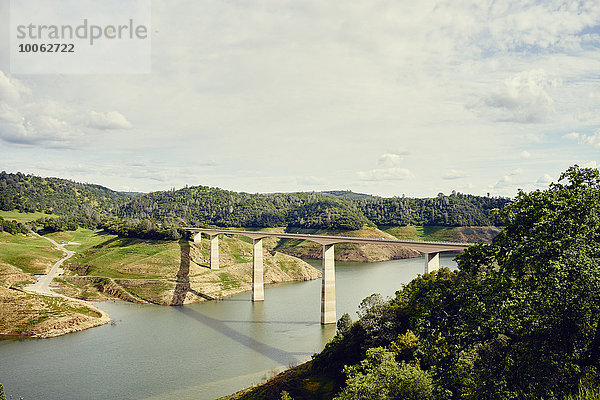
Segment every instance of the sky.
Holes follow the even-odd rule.
[[[600,167],[600,3],[596,1],[482,1],[286,0],[152,1],[151,72],[140,74],[12,74],[10,69],[9,0],[0,0],[0,170],[66,178],[106,186],[115,190],[146,192],[200,184],[247,192],[273,192],[347,190],[378,195],[422,197],[455,191],[480,195],[515,196],[519,188],[528,191],[545,188],[570,166]]]

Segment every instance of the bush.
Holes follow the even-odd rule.
[[[357,365],[343,368],[348,378],[344,389],[334,400],[385,400],[390,399],[423,400],[433,399],[434,390],[433,381],[427,372],[422,371],[418,366],[396,362],[394,353],[380,347],[367,349],[367,358]]]

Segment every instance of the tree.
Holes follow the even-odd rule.
[[[334,400],[385,400],[390,399],[425,400],[433,398],[434,388],[431,377],[417,366],[404,363],[398,363],[395,359],[394,353],[380,347],[367,349],[367,356],[359,365],[344,367],[344,372],[347,376],[346,387]]]
[[[573,391],[581,378],[600,365],[600,269],[597,264],[600,257],[600,176],[598,170],[575,167],[569,168],[548,190],[526,193],[521,191],[513,203],[507,205],[499,215],[507,225],[490,246],[474,247],[458,258],[460,269],[472,277],[479,276],[481,285],[477,286],[476,293],[481,302],[486,315],[475,315],[481,322],[483,334],[476,368],[481,398],[508,398],[527,393],[538,398],[549,398]]]
[[[281,400],[293,400],[293,399],[287,391],[282,391],[281,394]]]
[[[3,384],[0,383],[0,400],[7,400],[6,397],[4,390],[4,388]]]
[[[344,313],[341,318],[337,321],[337,330],[340,334],[344,334],[345,332],[349,331],[352,325],[352,320],[349,314],[348,313]]]

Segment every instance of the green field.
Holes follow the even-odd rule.
[[[60,243],[60,242],[67,241],[79,243],[79,245],[72,245],[70,248],[78,253],[82,253],[96,246],[100,246],[104,243],[116,238],[116,235],[107,234],[100,230],[94,231],[87,229],[80,228],[75,231],[55,232],[44,235]]]
[[[11,235],[4,232],[0,232],[0,260],[4,263],[9,264],[29,273],[36,274],[42,274],[62,257],[63,252],[55,249],[53,245],[48,241],[39,237],[19,235]]]
[[[24,223],[36,220],[43,217],[56,217],[56,215],[48,214],[41,212],[27,213],[23,213],[16,210],[10,211],[0,211],[0,216],[6,220],[16,220],[17,222]]]

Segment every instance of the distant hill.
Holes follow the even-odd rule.
[[[497,224],[492,213],[493,208],[501,208],[510,200],[506,198],[477,196],[458,193],[422,199],[402,197],[385,198],[349,191],[301,192],[291,193],[252,194],[202,186],[186,187],[178,190],[160,191],[149,193],[128,193],[118,192],[99,185],[75,182],[58,178],[46,178],[18,173],[0,172],[0,210],[8,211],[39,212],[64,216],[75,221],[64,226],[72,227],[73,223],[88,227],[106,226],[107,220],[117,233],[123,226],[130,231],[182,226],[186,225],[259,228],[272,227],[296,227],[308,229],[355,230],[363,227],[419,225],[424,226],[485,226]]]
[[[326,191],[320,192],[320,193],[340,198],[349,199],[358,199],[375,198],[379,196],[368,195],[370,194],[357,193],[349,190],[343,191],[339,190],[335,190],[333,191]]]
[[[53,230],[75,229],[78,225],[94,229],[117,210],[119,206],[131,200],[132,195],[118,192],[99,185],[80,183],[69,180],[57,178],[46,178],[20,173],[7,173],[3,171],[0,174],[0,210],[5,211],[37,212],[63,216],[60,223],[52,222]],[[43,216],[44,221],[49,219]]]
[[[172,191],[155,192],[134,197],[131,201],[118,208],[117,215],[122,218],[153,219],[168,223],[178,222],[198,225],[207,224],[228,227],[261,227],[296,226],[306,228],[340,229],[349,230],[358,229],[369,222],[352,202],[317,193],[291,193],[257,194],[241,193],[203,186],[195,186]]]
[[[13,174],[2,171],[0,175],[0,210],[9,211],[16,209],[23,212],[33,212],[37,211],[62,215],[68,214],[80,211],[85,212],[96,211],[100,213],[110,213],[126,202],[131,200],[134,195],[114,191],[105,187],[94,184],[80,183],[69,180],[57,178],[44,178],[32,175],[28,175],[18,172]]]

